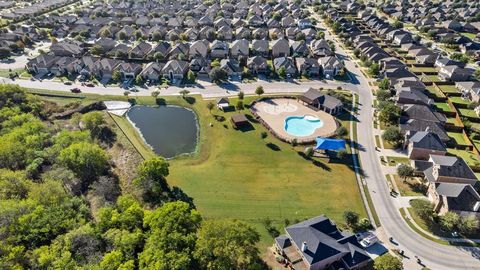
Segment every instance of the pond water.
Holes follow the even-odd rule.
[[[195,152],[198,137],[198,123],[195,113],[191,110],[182,107],[172,106],[161,106],[157,107],[143,106],[134,106],[128,111],[127,115],[130,120],[141,133],[146,143],[151,146],[156,154],[166,158],[171,158],[182,154]]]

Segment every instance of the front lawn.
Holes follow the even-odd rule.
[[[399,191],[402,197],[403,196],[422,196],[426,195],[424,194],[426,190],[426,186],[419,182],[417,179],[413,178],[409,178],[405,180],[401,179],[397,174],[393,174],[395,175],[391,175],[391,176],[394,180]]]
[[[469,166],[477,166],[480,164],[480,160],[479,159],[473,152],[466,150],[462,150],[458,149],[448,148],[447,150],[450,154],[461,157]]]
[[[454,96],[456,97],[449,97],[449,99],[450,99],[452,103],[458,104],[467,105],[471,103],[471,101],[467,99],[463,99],[463,98],[459,96]]]
[[[409,158],[405,157],[399,157],[391,156],[387,156],[387,161],[389,166],[397,166],[399,164],[410,164],[410,162]]]

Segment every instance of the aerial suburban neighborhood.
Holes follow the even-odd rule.
[[[0,269],[151,269],[170,270],[271,269],[320,270],[363,269],[386,270],[419,269],[480,269],[480,2],[473,0],[434,1],[352,0],[137,0],[0,0]]]

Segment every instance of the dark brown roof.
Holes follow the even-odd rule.
[[[232,122],[237,125],[238,124],[244,124],[249,122],[245,115],[243,114],[236,114],[231,117]]]

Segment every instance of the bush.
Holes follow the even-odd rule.
[[[414,170],[411,166],[404,164],[400,164],[397,168],[397,173],[400,177],[404,179],[404,181],[408,178],[413,176]]]
[[[335,132],[335,136],[339,137],[343,137],[347,135],[348,133],[347,127],[346,129],[344,126],[340,126]]]
[[[396,127],[392,126],[387,128],[382,135],[382,139],[386,140],[386,141],[391,143],[395,145],[398,145],[403,139],[403,137],[398,127]]]
[[[264,131],[265,132],[261,132],[261,138],[263,139],[267,138],[268,134],[268,133]]]
[[[433,208],[433,204],[429,201],[420,199],[416,199],[416,200],[409,201],[411,205],[413,210],[418,216],[424,220],[429,221],[433,220],[434,214]]]
[[[351,211],[345,211],[343,215],[344,220],[346,224],[350,227],[355,227],[357,224],[359,220],[359,214],[355,212]]]

